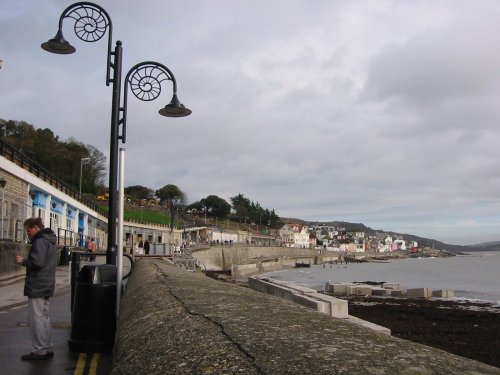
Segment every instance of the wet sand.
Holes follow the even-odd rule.
[[[386,327],[390,328],[393,336],[435,347],[451,353],[476,360],[500,368],[500,307],[495,307],[487,303],[465,302],[458,302],[453,300],[388,298],[362,297],[349,298],[349,314]]]

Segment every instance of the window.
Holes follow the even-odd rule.
[[[54,212],[50,212],[50,228],[53,229],[60,227],[60,215]]]

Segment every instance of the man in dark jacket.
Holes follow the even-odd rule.
[[[55,286],[55,277],[57,257],[56,236],[52,230],[45,227],[41,218],[29,218],[24,223],[24,227],[27,235],[31,241],[31,247],[28,256],[25,258],[19,255],[15,257],[15,263],[26,267],[26,274],[24,291],[24,295],[28,297],[28,314],[29,330],[33,347],[33,351],[20,357],[23,360],[39,360],[49,358],[53,356],[53,348],[51,340],[49,309],[50,297],[53,297]]]

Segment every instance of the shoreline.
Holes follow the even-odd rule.
[[[376,259],[375,263],[371,261],[349,264],[324,263],[312,266],[310,270],[297,271],[284,269],[265,272],[271,277],[280,280],[289,280],[316,290],[326,290],[326,283],[336,284],[341,283],[367,283],[367,280],[375,280],[378,284],[385,282],[399,284],[401,290],[425,288],[433,291],[442,290],[448,290],[454,293],[448,297],[459,300],[469,300],[475,302],[490,302],[500,306],[500,293],[497,287],[498,281],[495,277],[500,261],[500,253],[479,252],[472,254],[463,254],[449,258],[425,258],[421,259],[407,258]]]
[[[500,368],[500,356],[498,356],[498,348],[500,344],[500,334],[498,330],[500,323],[500,307],[484,302],[459,301],[444,299],[423,299],[363,297],[347,297],[349,314],[386,327],[391,329],[392,336],[434,347],[442,350]]]

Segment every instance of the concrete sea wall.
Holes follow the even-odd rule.
[[[268,279],[264,276],[253,276],[248,278],[249,287],[255,290],[285,299],[335,318],[345,319],[350,322],[372,330],[379,333],[389,335],[391,334],[390,329],[355,317],[348,314],[348,304],[347,300],[337,298],[320,293],[315,290],[298,285],[292,282]]]
[[[238,265],[252,264],[254,268],[256,264],[271,263],[280,260],[287,259],[290,265],[294,265],[296,260],[301,261],[314,263],[315,259],[320,255],[318,250],[307,249],[287,247],[270,247],[248,246],[214,246],[209,248],[196,250],[192,252],[193,256],[203,263],[207,270],[231,270],[232,267]]]

